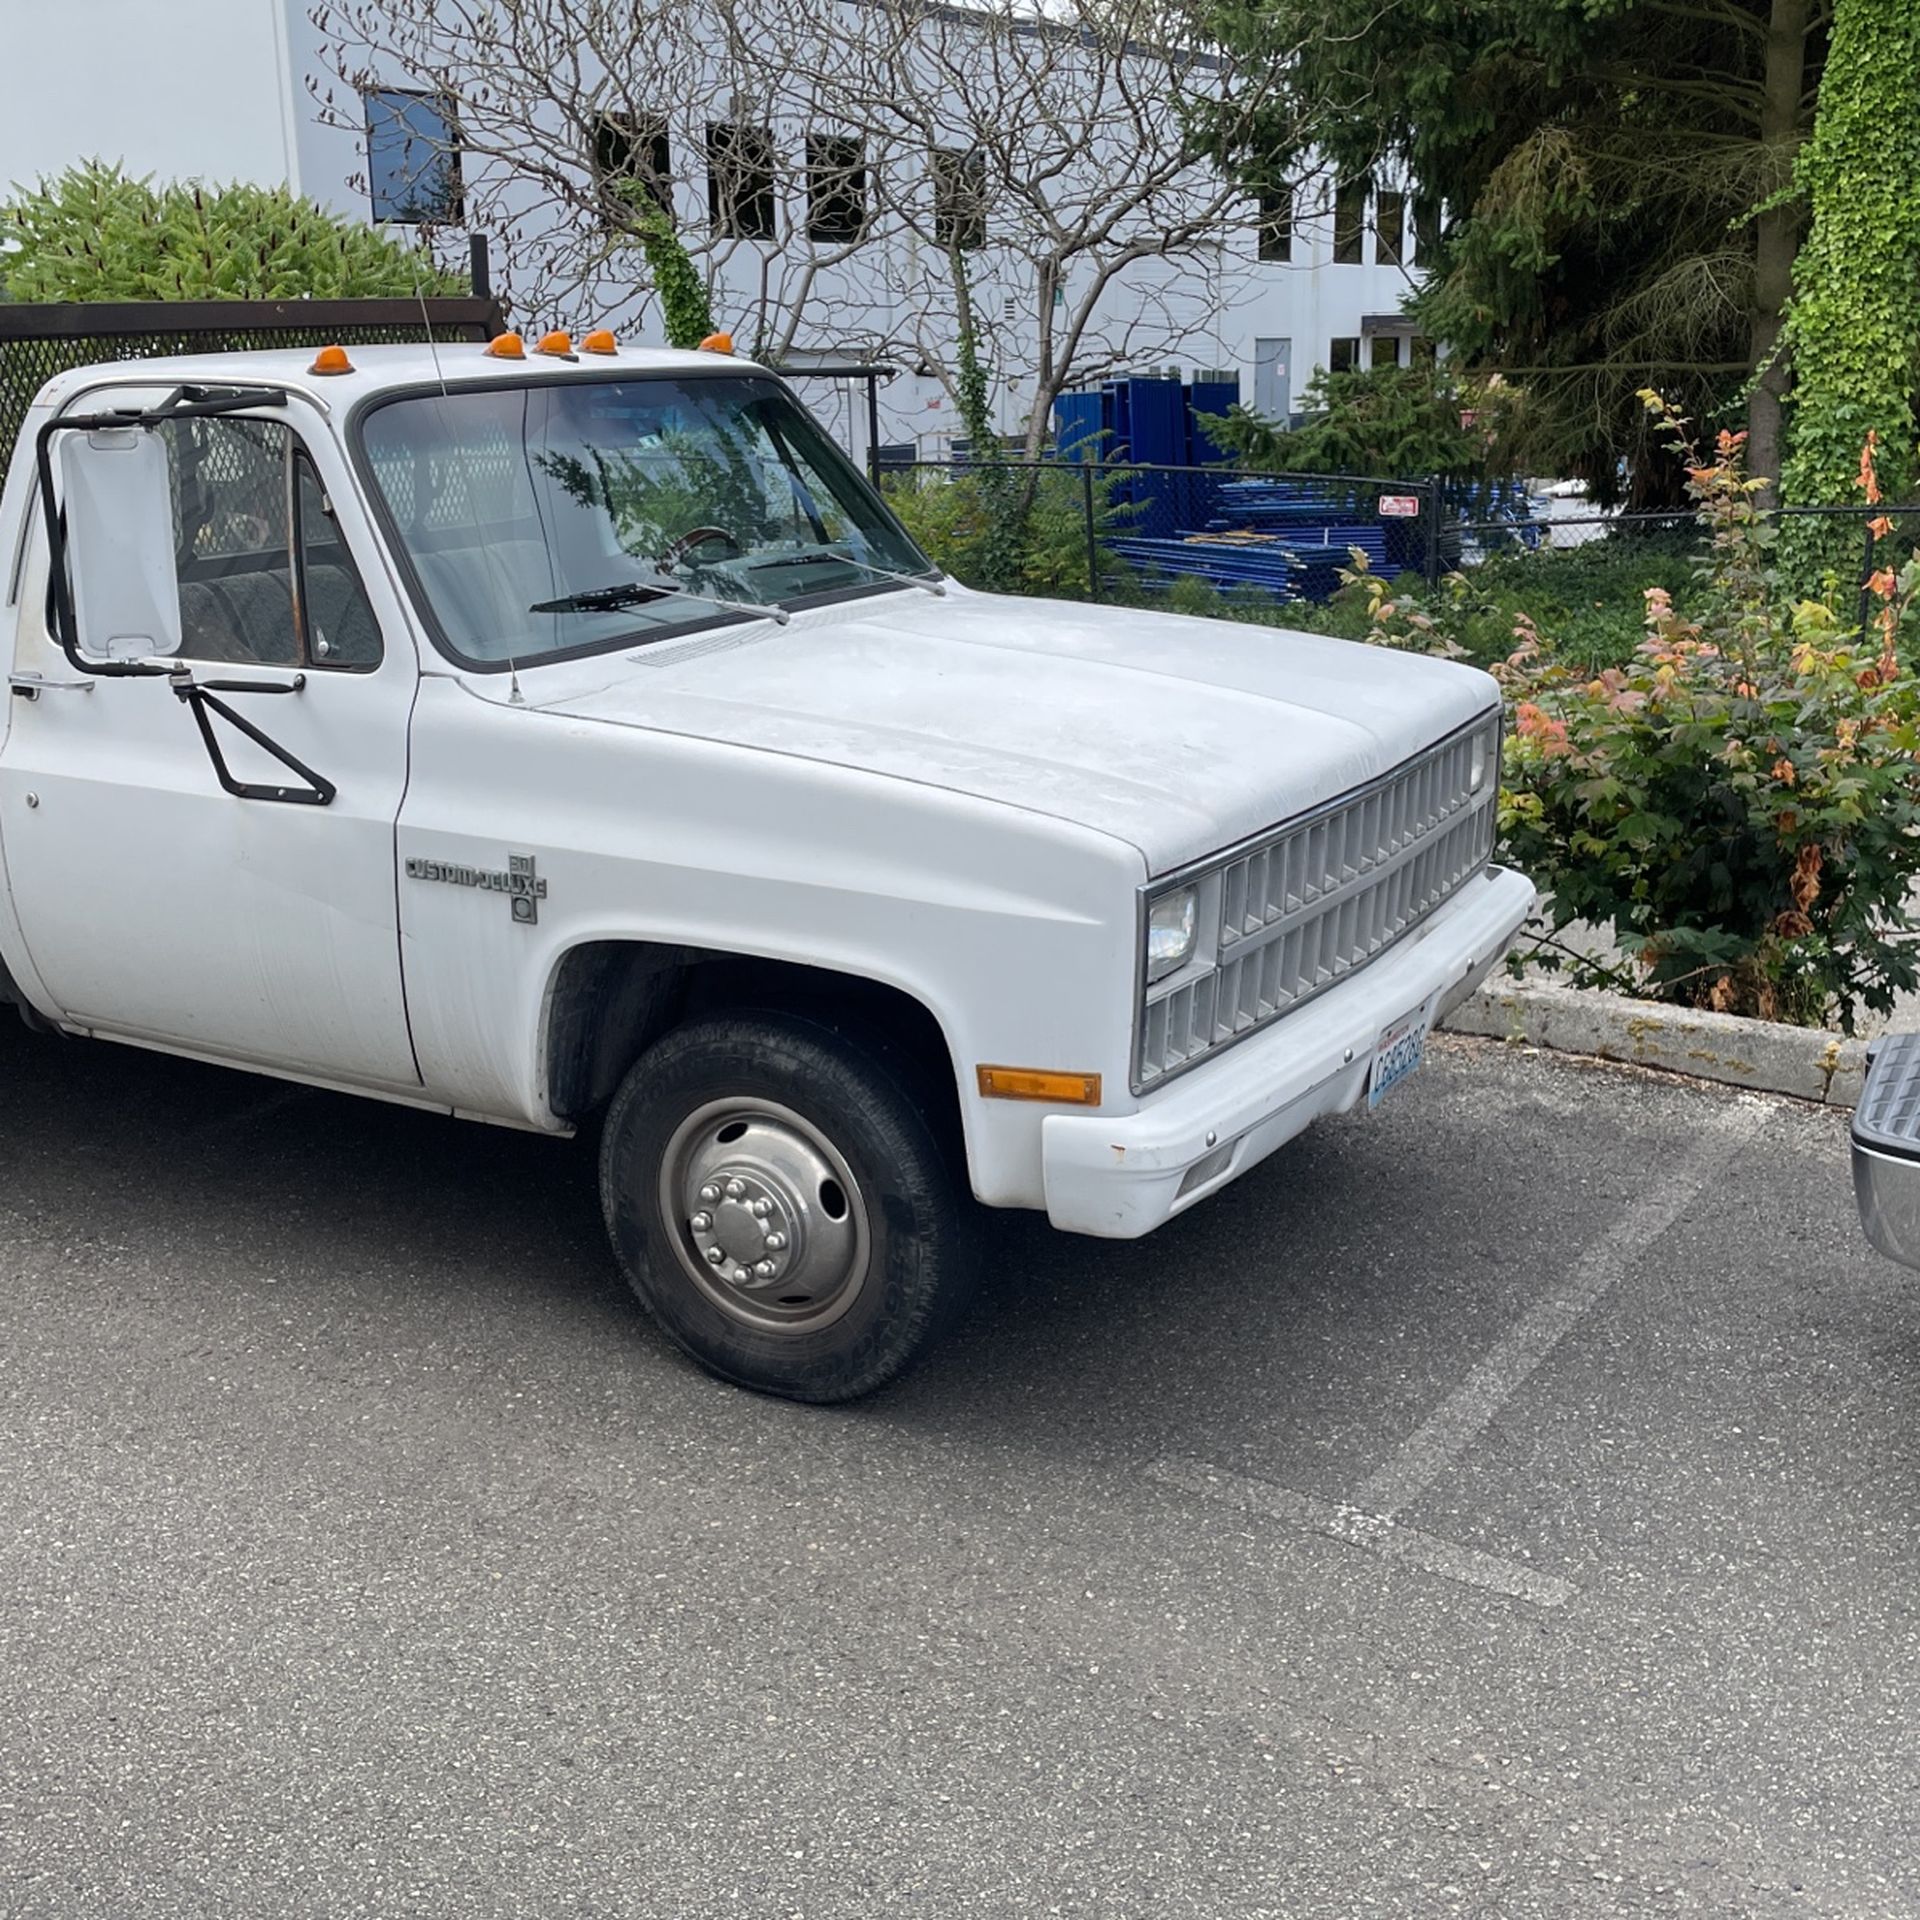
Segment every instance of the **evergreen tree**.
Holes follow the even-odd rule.
[[[1422,284],[1410,305],[1431,334],[1449,343],[1460,367],[1499,373],[1524,391],[1516,452],[1532,470],[1584,474],[1606,500],[1624,461],[1632,498],[1648,504],[1677,498],[1681,480],[1634,395],[1655,386],[1699,417],[1745,406],[1754,470],[1778,475],[1784,370],[1775,351],[1804,213],[1792,190],[1794,157],[1812,122],[1832,0],[1396,0],[1229,0],[1217,26],[1235,44],[1263,46],[1286,66],[1289,90],[1267,122],[1273,137],[1241,146],[1240,166],[1252,185],[1284,179],[1315,158],[1343,177],[1397,169],[1446,208],[1419,221]]]

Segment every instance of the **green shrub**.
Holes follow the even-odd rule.
[[[1906,899],[1920,874],[1920,690],[1899,657],[1920,600],[1920,557],[1873,580],[1874,618],[1864,638],[1831,603],[1793,599],[1772,563],[1773,528],[1754,500],[1764,481],[1744,472],[1743,435],[1722,434],[1710,461],[1679,440],[1707,547],[1696,614],[1683,615],[1664,586],[1645,591],[1645,639],[1629,661],[1597,672],[1530,624],[1500,673],[1511,709],[1500,817],[1508,854],[1550,894],[1556,929],[1578,920],[1607,926],[1631,957],[1638,987],[1655,998],[1813,1025],[1835,1015],[1850,1032],[1860,1005],[1883,1012],[1918,976]],[[1389,615],[1381,638],[1405,638],[1404,623]]]
[[[1504,656],[1510,650],[1514,624],[1522,614],[1553,633],[1564,658],[1597,669],[1629,661],[1644,639],[1642,617],[1645,589],[1659,586],[1683,612],[1694,610],[1702,588],[1696,574],[1698,541],[1691,529],[1672,534],[1621,530],[1577,547],[1494,553],[1472,570],[1474,607],[1459,638],[1471,656],[1482,661]]]
[[[889,506],[919,547],[945,571],[968,585],[978,584],[981,570],[979,558],[990,536],[986,510],[979,487],[971,475],[923,468],[883,476],[883,490]]]
[[[1372,573],[1358,550],[1342,576],[1344,584],[1327,603],[1287,603],[1283,625],[1354,639],[1378,639],[1383,617],[1390,633],[1396,620],[1418,614],[1453,655],[1489,668],[1507,659],[1521,623],[1553,633],[1561,659],[1594,671],[1631,660],[1644,639],[1642,612],[1646,588],[1659,586],[1680,610],[1691,613],[1701,596],[1692,557],[1698,542],[1690,532],[1684,540],[1619,533],[1574,549],[1502,552],[1431,587],[1417,574],[1404,573],[1389,581]]]
[[[18,244],[0,258],[6,299],[46,302],[390,297],[467,292],[465,277],[442,273],[425,253],[365,225],[333,216],[313,202],[279,189],[175,183],[161,187],[94,160],[22,191],[0,210],[0,233]]]
[[[1059,598],[1084,598],[1087,594],[1088,566],[1086,504],[1079,475],[1071,472],[1042,472],[1032,492],[1016,542],[1020,591]],[[1113,481],[1096,476],[1094,490],[1094,519],[1097,538],[1124,532],[1132,510],[1112,501]],[[1101,553],[1101,582],[1116,581],[1128,572],[1109,555]],[[1007,477],[1016,488],[1032,474],[1015,473]]]
[[[967,585],[1068,599],[1089,598],[1084,478],[1078,470],[1070,466],[1036,472],[1007,467],[950,470],[924,468],[885,477],[884,490],[890,506],[922,549],[946,571]],[[1104,538],[1123,532],[1134,512],[1129,504],[1113,500],[1117,478],[1097,475],[1094,482],[1095,532]],[[1127,598],[1134,572],[1107,552],[1100,555],[1101,598]]]
[[[1405,367],[1356,369],[1335,373],[1317,369],[1300,397],[1306,422],[1295,430],[1239,406],[1202,422],[1208,437],[1248,469],[1310,473],[1397,475],[1417,474],[1480,479],[1502,476],[1510,470],[1499,450],[1511,398],[1509,391],[1486,381],[1461,380],[1445,364],[1429,361]]]

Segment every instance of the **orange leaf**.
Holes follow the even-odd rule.
[[[1821,871],[1823,860],[1822,849],[1816,844],[1808,844],[1799,850],[1790,884],[1790,893],[1802,916],[1809,911],[1819,896]],[[1810,930],[1810,926],[1803,926],[1798,931],[1802,933]]]
[[[1861,455],[1858,482],[1869,504],[1878,504],[1882,498],[1877,479],[1874,457],[1879,443],[1878,430],[1868,429]]]

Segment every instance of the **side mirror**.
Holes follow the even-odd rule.
[[[158,436],[142,429],[111,427],[63,434],[59,448],[66,558],[78,641],[83,654],[103,661],[119,661],[179,653],[182,643],[182,619],[176,566],[168,455]]]

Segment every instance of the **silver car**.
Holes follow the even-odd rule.
[[[1867,1237],[1880,1252],[1909,1267],[1920,1268],[1920,1031],[1885,1035],[1868,1050],[1865,1085],[1852,1124],[1852,1164],[1857,1203]]]

